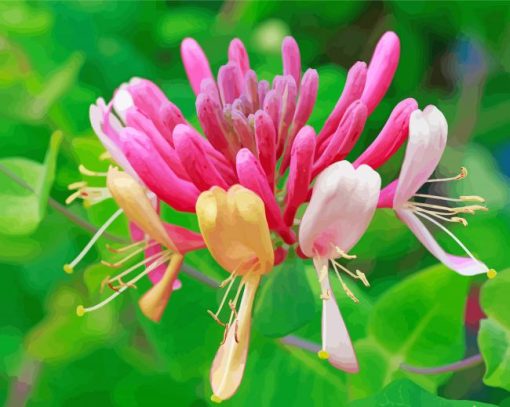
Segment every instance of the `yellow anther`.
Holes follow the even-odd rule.
[[[68,274],[72,274],[74,270],[73,266],[69,264],[65,264],[63,267],[63,270]]]
[[[451,221],[456,222],[462,223],[464,227],[468,225],[467,219],[466,221],[464,218],[457,217],[453,217],[452,216]]]
[[[78,305],[76,309],[76,312],[77,316],[81,317],[84,316],[85,312],[86,312],[84,307],[82,305]]]
[[[317,353],[317,354],[320,359],[325,360],[329,359],[329,355],[330,356],[328,352],[324,350],[322,350]]]
[[[490,280],[491,279],[495,278],[497,274],[496,270],[491,268],[487,272],[487,276]]]
[[[211,401],[218,404],[222,402],[223,400],[219,397],[218,396],[213,394],[211,397]]]
[[[477,202],[484,203],[485,201],[485,199],[483,197],[479,196],[473,196],[469,195],[471,196],[460,196],[459,199],[463,201],[470,202]]]

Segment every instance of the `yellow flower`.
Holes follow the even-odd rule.
[[[217,353],[212,366],[210,378],[213,391],[212,401],[219,402],[232,396],[239,386],[242,379],[248,351],[253,303],[262,275],[271,272],[274,262],[274,254],[263,202],[255,193],[239,185],[234,185],[227,191],[217,187],[202,193],[197,201],[196,210],[201,232],[208,249],[216,260],[232,276],[225,282],[230,282],[219,310],[212,316],[226,328],[225,338]],[[228,301],[231,312],[229,322],[223,323],[219,318],[219,314],[236,276],[243,276],[234,300]],[[243,291],[238,312],[236,309],[238,300],[243,289]]]

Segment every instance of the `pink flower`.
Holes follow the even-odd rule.
[[[313,259],[321,286],[323,303],[322,330],[322,349],[319,353],[319,357],[329,360],[332,365],[340,369],[350,372],[358,372],[358,365],[353,347],[330,285],[328,271],[328,263],[330,261],[344,290],[353,300],[357,300],[344,282],[341,276],[342,271],[356,279],[360,279],[368,285],[365,275],[357,270],[355,274],[334,260],[342,258],[350,259],[354,257],[347,254],[364,233],[375,211],[380,191],[380,176],[368,166],[363,165],[356,169],[346,160],[331,165],[322,172],[316,180],[310,202],[301,221],[299,229],[299,241],[302,252]]]
[[[457,215],[462,214],[473,214],[479,210],[488,210],[484,206],[473,204],[452,208],[440,202],[472,202],[483,203],[484,199],[477,196],[462,196],[458,198],[451,198],[435,195],[417,193],[427,183],[447,182],[465,178],[467,171],[463,168],[460,175],[451,178],[437,179],[429,179],[436,168],[440,160],[446,145],[448,128],[444,115],[434,106],[428,106],[423,111],[417,110],[412,113],[409,128],[409,139],[399,178],[384,188],[381,194],[378,207],[390,207],[394,209],[401,220],[405,223],[428,250],[440,261],[448,267],[463,275],[474,275],[483,273],[494,274],[494,270],[489,270],[486,265],[476,259],[466,246],[450,231],[443,226],[441,222],[461,223],[467,226],[467,221]],[[468,257],[462,257],[449,254],[443,250],[421,220],[431,223],[445,232],[458,244]],[[423,203],[423,199],[430,200]]]

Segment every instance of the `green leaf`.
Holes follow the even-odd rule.
[[[20,235],[32,233],[37,227],[44,216],[51,187],[54,179],[57,154],[63,135],[59,132],[55,132],[50,139],[50,145],[45,158],[44,163],[40,164],[23,158],[8,158],[0,160],[0,230],[9,235]],[[13,178],[18,179],[24,186],[19,185]]]
[[[493,406],[490,404],[470,401],[448,400],[431,394],[410,380],[402,379],[393,382],[386,387],[380,392],[371,397],[361,400],[355,401],[349,404],[349,407],[378,407],[401,406],[426,407],[448,407],[452,406],[459,407],[476,407]]]
[[[484,285],[481,292],[481,302],[482,308],[487,315],[489,319],[482,320],[478,337],[478,342],[480,350],[486,365],[486,371],[484,377],[484,382],[488,385],[505,389],[510,391],[510,315],[508,311],[508,296],[510,292],[510,271],[506,270],[497,274],[496,278],[487,281]]]
[[[114,303],[110,304],[99,311],[90,313],[78,318],[76,314],[76,307],[83,302],[78,291],[71,287],[61,285],[49,300],[47,317],[30,332],[26,339],[26,348],[29,355],[40,361],[55,363],[74,359],[98,347],[104,346],[106,340],[113,336],[117,328],[117,312]]]
[[[309,322],[314,318],[316,310],[316,301],[306,276],[304,261],[300,259],[294,254],[290,254],[283,265],[277,268],[266,277],[257,300],[257,305],[255,311],[255,328],[265,335],[272,337],[280,337],[295,331]]]
[[[449,376],[445,375],[422,376],[405,373],[399,367],[403,363],[415,366],[435,366],[453,362],[463,357],[465,348],[463,323],[465,302],[470,280],[460,276],[440,265],[418,273],[394,286],[381,296],[372,309],[368,327],[368,338],[357,342],[355,347],[359,358],[360,374],[349,376],[353,398],[357,398],[367,396],[382,388],[395,378],[406,375],[433,391]],[[372,369],[375,364],[379,369]]]
[[[295,407],[300,406],[345,406],[347,396],[345,382],[345,375],[332,367],[327,362],[319,360],[316,355],[300,349],[279,345],[277,342],[254,336],[250,348],[243,382],[235,396],[230,400],[224,402],[226,406],[274,406],[287,405]]]

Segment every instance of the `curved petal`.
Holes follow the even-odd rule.
[[[376,47],[368,68],[366,84],[361,99],[367,106],[369,115],[375,109],[384,96],[390,85],[398,65],[400,53],[400,42],[398,36],[393,32],[389,31],[384,34],[379,41]]]
[[[293,37],[288,36],[283,39],[282,45],[282,49],[283,69],[284,75],[291,75],[294,79],[296,85],[299,86],[301,75],[301,59],[299,47],[297,43]]]
[[[445,117],[438,109],[433,106],[429,106],[423,112],[419,110],[414,111],[411,115],[409,127],[409,139],[397,186],[395,193],[394,206],[396,208],[400,207],[407,202],[430,177],[438,164],[445,148],[447,136],[447,123]]]
[[[408,210],[396,210],[398,217],[407,225],[428,251],[446,266],[451,269],[462,275],[469,276],[486,273],[488,270],[487,266],[481,262],[468,257],[457,256],[446,253],[441,247],[419,218]]]
[[[188,79],[196,96],[200,91],[201,82],[205,79],[212,79],[214,80],[207,57],[198,43],[193,38],[185,38],[181,44],[181,56]]]
[[[333,110],[330,114],[318,136],[317,145],[318,147],[336,130],[342,119],[347,109],[350,105],[361,97],[365,85],[367,70],[366,63],[358,61],[349,69],[344,87],[341,95]]]
[[[375,211],[380,191],[380,176],[368,166],[362,166],[356,169],[347,160],[332,164],[320,174],[315,183],[311,199],[302,219],[299,230],[299,241],[301,249],[306,256],[311,257],[318,255],[328,258],[338,258],[334,245],[347,253],[357,242],[365,231]]]
[[[358,373],[359,367],[354,349],[346,326],[331,288],[327,271],[328,263],[327,259],[314,258],[314,264],[320,280],[322,293],[329,293],[329,298],[323,299],[322,314],[322,351],[327,353],[319,353],[320,357],[327,357],[328,361],[335,367],[344,371],[351,373]]]
[[[417,110],[418,106],[417,102],[413,98],[408,98],[397,104],[391,113],[386,123],[380,133],[370,145],[354,162],[355,167],[364,164],[368,165],[374,169],[376,169],[388,161],[397,151],[406,140],[409,133],[409,124],[410,116],[413,111]]]
[[[250,67],[249,58],[245,47],[243,43],[240,39],[236,38],[230,42],[228,50],[228,56],[229,62],[233,62],[237,64],[241,70],[242,74],[245,75],[249,71]]]

